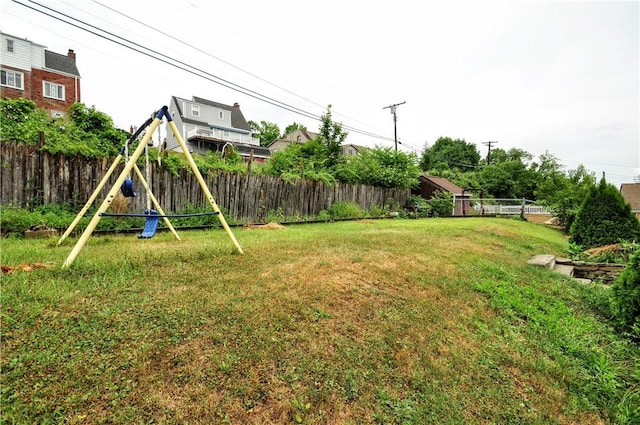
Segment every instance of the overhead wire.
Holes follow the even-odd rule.
[[[327,105],[322,105],[312,100],[261,77],[256,74],[237,66],[207,51],[174,36],[168,33],[158,29],[124,13],[106,5],[97,0],[91,1],[123,17],[143,26],[181,44],[233,68],[271,86],[321,108],[325,108]],[[369,131],[359,129],[353,126],[343,125],[343,127],[359,134],[387,141],[394,141],[390,137],[386,137]],[[336,115],[342,116],[348,119],[358,122],[358,120],[335,111]]]
[[[25,4],[17,0],[11,0],[15,3],[39,13],[85,31],[126,48],[196,76],[280,108],[314,120],[322,120],[319,116],[313,113],[281,101],[214,75],[209,72],[168,56],[162,53],[95,26],[32,0],[26,0],[31,3],[84,25],[105,33],[101,34],[59,17]],[[273,83],[209,53],[195,46],[154,28],[138,20],[120,12],[95,0],[93,2],[133,21],[200,52],[259,80],[317,106],[322,106],[307,98]],[[394,139],[342,123],[344,130],[387,142],[393,142]],[[420,152],[423,150],[402,139],[397,139],[398,144],[414,152]],[[610,176],[634,179],[636,176],[610,174]],[[595,165],[620,166],[611,164],[588,163]],[[115,40],[104,35],[107,34],[123,41]],[[342,115],[335,111],[335,115]]]
[[[222,63],[274,87],[285,92],[322,108],[326,107],[326,105],[322,105],[272,82],[269,81],[253,73],[235,65],[196,46],[190,43],[188,43],[168,33],[158,29],[124,13],[106,5],[96,0],[91,1],[117,14],[169,38],[181,44],[199,52]]]
[[[25,4],[17,0],[12,1],[23,6],[92,34],[100,37],[159,61],[208,80],[222,86],[289,111],[313,119],[320,119],[314,114],[279,101],[214,75],[206,71],[192,66],[186,63],[168,56],[162,53],[122,37],[56,10],[48,7],[32,0],[26,0],[32,3],[86,26],[102,32],[123,41],[118,41],[79,25]]]
[[[308,111],[298,108],[265,95],[212,74],[209,72],[168,56],[162,53],[91,24],[32,0],[27,1],[51,12],[44,11],[23,3],[17,0],[11,0],[15,3],[42,14],[114,43],[191,74],[206,79],[222,86],[275,106],[308,118],[320,121],[321,117]],[[393,139],[347,125],[342,125],[346,130],[377,139],[388,141],[392,141]],[[60,15],[77,23],[71,22],[51,13]]]

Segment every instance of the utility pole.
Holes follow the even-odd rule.
[[[403,102],[395,104],[393,104],[383,108],[384,109],[385,109],[389,108],[391,112],[393,115],[394,129],[394,133],[395,149],[397,152],[398,148],[397,133],[397,128],[396,124],[397,120],[396,111],[396,107],[406,103],[406,101]]]
[[[490,163],[490,161],[491,145],[499,143],[496,141],[490,141],[486,142],[483,142],[483,144],[488,145],[487,163],[488,166]]]

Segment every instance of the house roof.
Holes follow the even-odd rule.
[[[281,138],[276,139],[267,146],[270,147],[277,144],[286,143],[290,144],[297,143],[302,144],[314,139],[318,136],[318,134],[307,130],[297,129],[292,132],[285,135]],[[300,141],[294,140],[294,134],[298,133],[302,136]]]
[[[317,138],[319,134],[317,133],[306,130],[302,130],[301,128],[301,133],[305,136],[307,140],[312,140]]]
[[[231,111],[231,123],[233,128],[245,130],[251,132],[252,130],[241,111],[239,105],[232,106],[212,101],[199,97],[193,96],[193,101],[201,104],[215,107]]]
[[[350,144],[346,144],[342,145],[343,149],[349,147],[353,148],[356,152],[360,153],[360,154],[369,149],[368,147],[360,145]]]
[[[45,67],[50,69],[80,77],[80,76],[75,60],[71,57],[46,50],[45,51]]]
[[[626,202],[630,204],[633,212],[640,212],[640,183],[622,183],[620,189],[620,191]]]
[[[464,189],[456,185],[445,178],[441,177],[431,176],[424,176],[424,175],[419,178],[421,180],[428,181],[435,185],[444,191],[448,192],[453,194],[460,195],[464,192]]]

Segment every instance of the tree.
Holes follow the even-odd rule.
[[[340,181],[347,183],[354,183],[385,187],[410,188],[417,185],[420,172],[416,155],[395,150],[389,147],[377,147],[373,149],[368,149],[357,155],[346,157],[336,168],[336,178]]]
[[[536,164],[531,164],[532,155],[524,150],[513,148],[506,151],[497,147],[491,154],[492,161],[490,165],[485,165],[480,172],[478,179],[482,188],[486,189],[490,194],[497,198],[520,198],[533,199],[537,180]]]
[[[0,100],[0,138],[3,142],[8,141],[21,144],[36,144],[38,141],[38,133],[49,127],[49,120],[44,110],[37,110],[35,102],[25,99],[16,99],[4,98]]]
[[[294,122],[286,127],[282,135],[283,137],[287,135],[288,134],[292,133],[297,130],[307,131],[307,127],[301,124]]]
[[[248,124],[254,132],[254,138],[256,135],[260,142],[260,146],[267,146],[280,137],[280,130],[277,124],[269,122],[263,120],[259,123],[249,120]]]
[[[448,137],[439,137],[433,145],[424,149],[420,162],[420,168],[424,171],[434,168],[443,162],[449,169],[458,169],[462,171],[472,170],[476,168],[480,160],[480,155],[475,145],[467,142],[463,139],[452,139]]]
[[[486,166],[480,171],[479,175],[480,185],[487,193],[496,198],[510,199],[513,198],[519,198],[516,187],[518,171],[514,169],[518,166],[513,163],[503,162]]]
[[[112,118],[105,113],[97,110],[94,106],[88,107],[84,104],[80,102],[76,102],[69,108],[68,113],[70,121],[74,123],[77,131],[76,137],[80,140],[87,140],[87,138],[91,138],[95,140],[95,144],[108,155],[112,155],[118,153],[129,136],[129,133],[121,129],[115,128]]]
[[[326,113],[321,118],[321,125],[317,139],[318,142],[325,147],[326,153],[326,162],[325,167],[332,168],[337,165],[342,155],[342,144],[348,135],[349,134],[342,129],[342,125],[333,121],[331,111],[331,105],[328,105]]]
[[[129,135],[126,131],[115,128],[112,119],[106,114],[79,102],[74,103],[69,109],[66,117],[51,119],[43,108],[37,108],[34,102],[23,99],[11,99],[5,98],[0,101],[0,136],[3,141],[10,141],[15,143],[32,145],[38,143],[40,133],[44,134],[44,144],[43,149],[51,153],[60,153],[73,155],[78,154],[89,157],[105,157],[117,155]]]
[[[553,171],[548,168],[542,174],[539,178],[535,192],[535,199],[542,205],[552,211],[558,223],[567,234],[577,215],[581,205],[589,192],[596,185],[596,179],[593,173],[589,173],[583,165],[581,165],[574,170],[569,170],[566,174],[558,170]]]
[[[618,243],[622,240],[640,240],[640,221],[632,214],[630,205],[624,199],[620,193],[613,185],[609,184],[602,178],[599,184],[590,189],[570,229],[570,237],[569,241],[581,246],[585,249],[611,244]]]

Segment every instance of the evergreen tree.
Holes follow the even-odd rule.
[[[580,245],[585,249],[611,244],[618,243],[622,240],[631,241],[640,239],[640,221],[632,214],[630,205],[626,203],[620,192],[612,185],[608,184],[603,177],[598,185],[591,188],[583,202],[570,230],[570,242]]]

